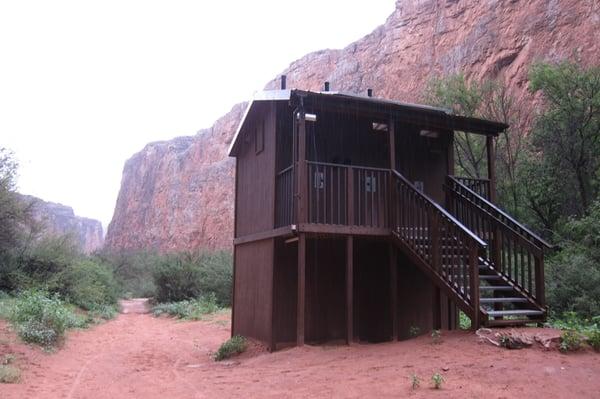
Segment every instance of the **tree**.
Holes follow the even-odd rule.
[[[493,80],[481,82],[467,81],[463,75],[459,74],[432,80],[426,90],[425,102],[450,109],[456,114],[493,120],[506,123],[510,127],[495,138],[497,174],[497,189],[499,201],[513,213],[518,214],[520,209],[521,189],[518,183],[519,171],[525,155],[527,145],[526,134],[530,121],[531,114],[527,105],[515,98],[504,84]],[[457,172],[470,177],[479,178],[486,178],[487,161],[485,140],[482,136],[457,132],[455,136],[455,157],[457,164]]]
[[[563,62],[558,64],[539,63],[533,66],[530,73],[530,89],[535,93],[540,93],[545,110],[537,118],[533,134],[533,143],[535,151],[542,157],[542,164],[546,171],[558,177],[559,184],[556,189],[574,193],[562,204],[565,215],[583,216],[591,203],[598,196],[600,164],[600,67],[585,69],[574,63]]]
[[[0,255],[17,245],[19,236],[21,232],[20,225],[24,219],[24,210],[15,191],[16,185],[16,174],[18,166],[11,151],[0,147]]]

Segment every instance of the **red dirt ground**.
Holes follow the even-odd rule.
[[[55,353],[46,353],[37,348],[19,343],[6,324],[0,324],[0,354],[16,353],[16,364],[23,369],[23,378],[20,384],[0,384],[0,398],[148,398],[296,398],[430,397],[483,398],[600,398],[600,354],[587,350],[577,353],[564,355],[555,350],[547,351],[539,347],[511,351],[480,342],[475,334],[467,332],[443,332],[443,343],[435,345],[426,336],[403,342],[346,346],[308,346],[284,350],[270,355],[254,345],[251,352],[233,360],[217,363],[211,360],[210,354],[229,336],[229,314],[220,314],[204,321],[184,322],[137,313],[144,310],[139,303],[126,304],[126,314],[121,314],[114,320],[86,330],[70,332],[63,347]],[[446,380],[441,390],[432,390],[430,378],[438,370]],[[410,379],[413,373],[422,378],[421,386],[413,392]]]

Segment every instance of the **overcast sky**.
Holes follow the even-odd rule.
[[[123,162],[149,142],[194,134],[228,111],[233,104],[247,99],[292,62],[309,52],[325,48],[342,48],[381,25],[394,8],[394,0],[349,1],[345,0],[260,0],[250,1],[224,0],[218,1],[88,0],[0,0],[0,147],[7,147],[14,151],[20,163],[18,187],[21,192],[74,207],[76,214],[101,220],[105,227],[110,221],[119,189]]]

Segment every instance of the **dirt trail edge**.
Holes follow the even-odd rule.
[[[22,383],[12,385],[0,384],[0,398],[111,398],[268,398],[295,397],[299,398],[432,397],[546,398],[597,397],[600,387],[600,354],[589,351],[566,355],[553,351],[545,351],[539,347],[512,351],[479,342],[475,334],[468,332],[443,332],[441,344],[434,344],[428,335],[404,342],[342,346],[309,346],[280,351],[273,354],[257,351],[229,361],[215,363],[210,356],[229,335],[230,315],[223,312],[201,321],[189,322],[150,316],[146,302],[139,300],[123,302],[122,312],[116,319],[86,330],[69,332],[64,348],[50,354],[20,343],[4,322],[0,322],[0,353],[15,353],[23,372]],[[434,372],[440,372],[445,380],[441,390],[432,390],[430,380]],[[413,373],[421,378],[421,387],[412,391],[410,377]]]

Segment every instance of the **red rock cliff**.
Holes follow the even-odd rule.
[[[472,78],[499,77],[505,80],[519,98],[527,95],[527,75],[530,64],[539,60],[553,61],[576,57],[586,64],[599,63],[600,23],[600,3],[595,0],[397,0],[395,11],[384,24],[365,37],[341,50],[326,50],[312,53],[292,63],[284,73],[288,75],[288,86],[319,91],[325,81],[330,81],[333,90],[363,92],[372,87],[376,96],[417,102],[425,86],[432,77],[461,71]],[[148,145],[125,164],[121,189],[112,221],[107,231],[106,244],[110,249],[132,249],[151,248],[166,251],[200,248],[230,248],[233,234],[233,162],[227,158],[226,150],[243,111],[243,105],[237,105],[211,128],[194,136]],[[274,80],[266,85],[274,89],[278,83]]]

